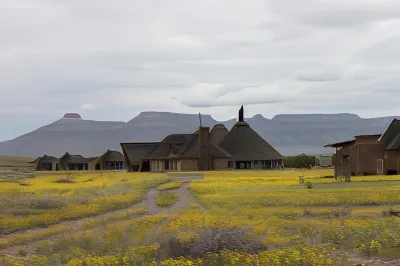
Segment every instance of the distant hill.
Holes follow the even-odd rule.
[[[0,143],[0,155],[36,157],[44,154],[56,156],[60,156],[66,152],[88,156],[94,156],[104,153],[107,149],[120,150],[120,142],[140,142],[159,141],[169,134],[174,133],[187,133],[194,132],[199,124],[198,114],[186,114],[162,112],[143,112],[128,122],[100,121],[84,120],[78,115],[67,115],[67,117],[11,140]],[[324,145],[353,138],[354,135],[365,134],[378,134],[382,132],[390,121],[396,117],[385,117],[364,119],[354,114],[289,114],[277,115],[270,120],[260,115],[245,119],[258,133],[284,155],[331,153],[331,149],[322,148]],[[217,121],[209,115],[201,115],[202,124],[206,126],[212,126],[218,123],[223,123],[229,130],[237,120]]]

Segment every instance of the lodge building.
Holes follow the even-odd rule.
[[[175,171],[198,171],[236,169],[269,169],[276,168],[282,165],[283,156],[251,128],[248,123],[244,121],[244,112],[243,105],[239,111],[239,117],[238,121],[229,132],[223,124],[216,125],[211,129],[207,127],[200,126],[196,132],[191,134],[172,134],[164,138],[161,142],[135,143],[121,143],[122,150],[125,158],[127,171],[148,171],[152,172]]]
[[[104,154],[98,157],[91,157],[87,158],[80,155],[72,155],[67,152],[61,157],[57,158],[53,156],[44,155],[43,157],[39,157],[35,160],[30,163],[34,164],[35,171],[65,171],[74,170],[78,171],[87,170],[125,170],[125,164],[124,157],[121,152],[107,150]]]

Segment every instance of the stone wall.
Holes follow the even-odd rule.
[[[212,159],[214,160],[214,170],[223,170],[228,169],[228,158],[216,158]]]

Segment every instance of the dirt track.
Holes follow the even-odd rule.
[[[92,219],[97,219],[106,218],[107,216],[114,215],[125,212],[129,210],[135,209],[143,207],[147,207],[147,213],[135,216],[131,218],[141,218],[150,215],[173,212],[179,209],[185,208],[190,202],[195,200],[188,189],[191,179],[186,177],[184,182],[181,187],[168,190],[168,192],[177,193],[179,197],[178,201],[172,206],[168,208],[163,208],[156,205],[155,200],[156,197],[159,192],[156,188],[151,188],[140,203],[134,204],[127,208],[109,212],[89,217],[71,221],[67,221],[45,228],[40,228],[32,229],[7,235],[3,239],[7,240],[17,235],[36,232],[39,233],[49,228],[62,225],[72,229],[64,232],[40,239],[29,241],[21,245],[21,244],[10,246],[0,250],[0,254],[5,254],[10,256],[17,257],[19,250],[23,250],[29,254],[35,254],[35,247],[38,242],[45,240],[52,240],[54,241],[70,233],[70,231],[77,232],[87,230],[84,225],[88,221]],[[107,224],[113,224],[112,222]]]

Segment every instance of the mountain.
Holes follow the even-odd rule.
[[[174,133],[190,133],[195,131],[199,125],[199,114],[188,114],[161,112],[143,112],[128,122],[100,121],[84,120],[77,114],[66,114],[63,118],[41,128],[8,141],[0,142],[0,155],[7,155],[36,157],[44,154],[56,156],[60,156],[66,152],[88,156],[95,156],[104,153],[107,149],[120,150],[120,142],[144,142],[159,141],[169,134]],[[303,153],[311,154],[326,153],[332,153],[332,149],[322,148],[327,144],[352,139],[354,135],[367,134],[378,134],[382,132],[394,117],[384,117],[364,119],[354,114],[344,113],[340,114],[285,114],[277,115],[270,120],[259,114],[246,119],[253,129],[284,155],[291,155]],[[223,123],[229,130],[237,120],[217,121],[209,115],[201,115],[201,123],[205,126],[212,126],[218,123]]]

